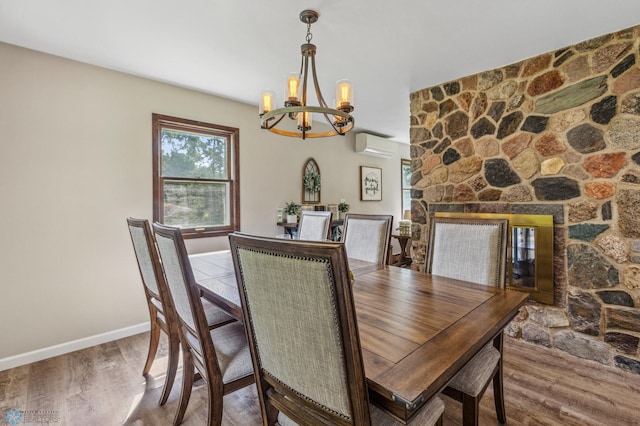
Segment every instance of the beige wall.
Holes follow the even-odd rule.
[[[241,225],[244,232],[269,235],[280,232],[275,225],[275,210],[289,200],[300,200],[302,166],[309,156],[316,159],[322,173],[322,201],[326,203],[347,199],[353,212],[400,214],[400,157],[409,158],[409,147],[403,144],[399,158],[386,160],[354,153],[352,135],[309,142],[276,136],[259,129],[256,107],[0,43],[0,341],[0,362],[6,358],[144,323],[149,319],[125,221],[127,215],[152,218],[151,113],[161,113],[240,128],[241,158]],[[359,202],[359,165],[383,167],[383,202]],[[195,252],[227,248],[227,239],[189,241],[189,249]]]

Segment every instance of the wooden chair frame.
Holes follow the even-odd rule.
[[[142,374],[146,376],[149,372],[153,363],[158,349],[161,331],[167,335],[168,343],[168,357],[165,381],[158,405],[165,405],[171,391],[175,380],[179,358],[180,341],[178,327],[179,321],[170,296],[151,227],[148,220],[129,217],[127,221],[137,261],[138,267],[143,284],[150,317],[150,340],[148,353]],[[146,281],[143,271],[142,263],[146,261],[139,252],[135,245],[133,232],[136,228],[143,232],[145,239],[145,247],[139,248],[146,250],[150,259],[156,285],[158,292],[154,291]],[[237,320],[227,315],[226,318],[217,318],[209,324],[209,329],[213,329]]]
[[[448,386],[443,390],[443,394],[452,397],[463,404],[463,422],[464,426],[478,425],[479,419],[479,403],[489,384],[493,381],[494,399],[497,419],[502,424],[506,422],[506,414],[504,400],[503,371],[503,333],[501,332],[493,339],[493,346],[500,352],[500,357],[490,376],[491,380],[486,382],[479,394],[475,397]],[[464,225],[481,225],[492,224],[499,227],[499,248],[497,288],[505,289],[508,242],[508,219],[460,218],[430,217],[428,253],[426,271],[431,274],[432,269],[436,228],[438,223],[450,223]]]
[[[161,331],[164,331],[168,339],[168,362],[164,385],[158,405],[165,405],[174,383],[179,359],[179,338],[177,326],[178,320],[170,298],[153,236],[148,220],[129,217],[127,221],[134,248],[138,266],[144,289],[150,317],[150,340],[147,358],[142,374],[146,376],[150,370],[156,355]],[[154,292],[145,278],[142,265],[145,260],[134,244],[133,228],[138,228],[144,233],[147,251],[152,264],[153,273],[158,291]]]
[[[195,329],[178,316],[179,324],[179,332],[183,357],[183,382],[179,406],[174,419],[174,424],[178,425],[182,422],[190,397],[195,377],[194,368],[207,384],[208,394],[208,425],[220,425],[222,421],[223,396],[229,393],[254,383],[254,378],[253,374],[248,375],[227,383],[223,383],[223,374],[221,370],[200,296],[200,291],[196,285],[186,248],[179,228],[165,226],[154,222],[153,228],[156,239],[162,238],[171,239],[176,250],[180,269],[185,283],[190,307],[194,317]],[[160,259],[162,259],[162,251],[159,247]],[[197,346],[192,343],[197,341]]]
[[[348,262],[344,245],[339,243],[280,240],[249,236],[235,233],[230,235],[230,242],[243,309],[245,325],[249,339],[263,421],[263,425],[274,425],[279,411],[299,424],[316,425],[334,424],[339,425],[371,425],[369,401],[358,331],[353,297],[350,286]],[[336,306],[343,357],[345,361],[345,374],[352,417],[351,422],[336,414],[319,408],[300,395],[262,371],[257,359],[258,351],[250,308],[244,289],[242,269],[238,256],[238,249],[244,249],[307,258],[330,259],[330,272],[334,279],[332,283]]]
[[[502,424],[506,423],[506,415],[504,395],[503,376],[503,332],[501,332],[493,339],[493,345],[500,353],[500,359],[491,374],[491,380],[488,380],[479,394],[475,397],[448,386],[442,392],[442,393],[462,403],[463,409],[463,426],[479,425],[479,414],[480,410],[479,405],[482,398],[490,383],[493,383],[494,401],[497,419]]]

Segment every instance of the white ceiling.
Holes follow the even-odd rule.
[[[409,141],[409,93],[463,76],[494,68],[640,23],[640,0],[395,0],[281,0],[259,1],[235,0],[114,0],[100,2],[84,0],[1,0],[0,5],[0,41],[256,105],[256,127],[258,98],[263,89],[274,89],[281,104],[285,74],[300,70],[300,44],[305,42],[306,26],[297,18],[303,9],[314,9],[320,13],[319,21],[312,25],[313,43],[317,45],[317,70],[324,97],[329,103],[334,97],[335,80],[346,78],[353,80],[356,129],[386,136],[401,142]]]

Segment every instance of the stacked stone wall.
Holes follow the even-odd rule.
[[[438,211],[550,214],[554,215],[554,305],[529,302],[507,329],[509,335],[640,374],[640,25],[516,63],[411,93],[412,227],[414,261],[423,264],[430,217]]]

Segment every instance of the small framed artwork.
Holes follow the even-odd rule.
[[[382,169],[374,167],[360,166],[360,184],[361,194],[360,201],[382,201]]]

